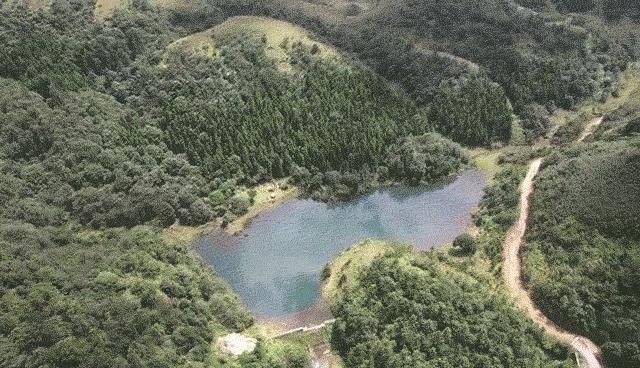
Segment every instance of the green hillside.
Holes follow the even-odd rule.
[[[365,268],[361,266],[358,273],[347,275],[356,277],[345,282],[349,287],[342,290],[332,308],[337,320],[333,328],[332,345],[341,355],[347,367],[426,367],[430,366],[463,368],[484,366],[499,367],[573,367],[563,348],[544,338],[540,330],[535,328],[502,296],[469,275],[447,266],[433,253],[412,254],[405,248],[397,246],[377,258]],[[353,247],[358,258],[365,248],[382,246],[373,242]]]
[[[581,0],[554,0],[550,1],[542,0],[516,0],[520,4],[540,10],[544,10],[551,7],[555,10],[568,13],[573,12],[578,12],[596,14],[611,19],[629,18],[640,19],[640,4],[632,0],[591,0],[587,1]]]
[[[152,9],[122,10],[103,22],[94,22],[93,4],[77,4],[77,9],[55,1],[50,11],[36,12],[8,7],[0,10],[0,192],[0,266],[3,270],[0,285],[0,362],[6,367],[71,366],[111,367],[156,366],[303,367],[307,362],[306,352],[297,344],[261,342],[256,352],[234,360],[218,352],[212,343],[223,334],[248,328],[254,321],[224,284],[192,257],[186,244],[169,244],[160,237],[162,229],[175,224],[195,226],[224,216],[226,221],[246,211],[253,200],[252,185],[276,177],[293,176],[297,185],[313,191],[334,187],[347,196],[366,190],[373,180],[388,180],[378,168],[385,162],[387,148],[403,137],[433,131],[425,115],[404,93],[358,63],[339,56],[334,48],[315,41],[311,34],[295,26],[265,18],[234,18],[213,28],[214,38],[200,35],[200,41],[212,42],[211,54],[202,54],[187,30],[174,23],[176,15]],[[446,168],[432,160],[423,175],[431,181],[460,169],[464,155],[446,159]],[[459,151],[459,147],[441,136],[433,141]],[[223,20],[229,16],[219,9],[217,16]]]
[[[201,267],[191,256],[188,247],[166,244],[151,230],[87,232],[78,227],[38,228],[32,225],[3,220],[0,234],[1,268],[0,329],[0,364],[5,367],[72,367],[79,366],[102,367],[149,365],[167,367],[180,367],[210,360],[213,339],[228,330],[241,330],[252,324],[252,319],[223,283]]]
[[[305,4],[276,0],[276,10],[270,9],[318,31],[341,48],[351,50],[381,74],[403,85],[418,101],[429,102],[433,98],[434,90],[442,80],[468,73],[467,67],[448,54],[479,64],[481,70],[504,88],[516,111],[520,112],[529,104],[568,108],[584,98],[607,96],[613,89],[612,83],[618,71],[624,68],[627,61],[638,56],[637,29],[629,28],[631,34],[624,32],[611,32],[617,27],[594,22],[592,18],[575,16],[568,17],[555,13],[537,13],[518,8],[512,2],[492,0],[417,1],[404,0],[400,1],[380,1],[355,17],[335,17],[328,8],[325,17]],[[424,55],[421,51],[425,48],[446,53],[439,57],[435,54]]]
[[[328,275],[336,321],[332,345],[349,367],[573,367],[566,349],[549,340],[509,303],[498,280],[502,240],[517,214],[518,188],[528,159],[547,155],[533,199],[532,225],[526,249],[527,282],[540,306],[563,327],[589,336],[602,346],[609,367],[640,366],[639,262],[639,114],[637,76],[628,66],[640,56],[635,5],[621,2],[630,19],[624,20],[608,0],[578,9],[575,1],[520,1],[534,11],[503,0],[389,0],[369,1],[217,0],[188,2],[180,0],[0,0],[0,367],[71,367],[300,368],[309,366],[308,349],[296,340],[266,340],[232,290],[194,256],[188,244],[163,236],[169,229],[194,234],[206,224],[216,229],[257,212],[255,202],[297,192],[321,201],[347,200],[385,185],[434,183],[477,163],[490,168],[490,183],[469,231],[455,249],[415,255],[405,250],[386,252],[387,244],[361,254],[357,275]],[[232,331],[258,337],[256,351],[235,359],[220,352],[215,339]],[[589,116],[606,111],[603,123],[582,148],[570,145]],[[557,147],[543,143],[556,131]],[[600,111],[596,101],[615,100]],[[522,147],[504,147],[517,140]]]
[[[634,367],[639,364],[640,318],[640,299],[638,279],[640,267],[640,166],[640,147],[637,141],[598,143],[580,148],[569,149],[549,160],[536,184],[536,190],[533,197],[532,228],[528,236],[526,249],[527,281],[536,301],[550,318],[564,327],[590,337],[603,348],[605,364],[612,367]]]
[[[184,37],[177,40],[167,47],[168,57],[177,57],[185,53],[193,53],[213,58],[221,56],[216,48],[216,39],[220,39],[222,44],[227,40],[234,38],[264,38],[266,56],[272,59],[284,70],[289,70],[291,59],[287,47],[299,43],[303,46],[310,48],[314,46],[318,48],[316,52],[327,58],[338,57],[336,50],[320,42],[314,41],[311,34],[305,30],[290,23],[264,17],[239,16],[230,18],[213,28]]]

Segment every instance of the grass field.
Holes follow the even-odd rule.
[[[327,265],[329,275],[324,281],[322,287],[322,294],[324,298],[330,301],[335,299],[341,291],[347,290],[354,284],[359,272],[376,258],[397,247],[398,245],[378,240],[373,240],[369,239],[357,244],[342,252]],[[325,270],[322,274],[326,275]]]
[[[379,7],[379,0],[307,0],[303,1],[295,0],[280,0],[289,6],[302,12],[309,16],[317,17],[323,19],[323,21],[331,23],[349,21],[353,19],[359,19],[364,15],[370,15],[372,11]]]
[[[205,31],[189,35],[189,36],[182,38],[170,44],[167,49],[163,63],[170,62],[171,55],[187,52],[197,54],[202,56],[214,58],[216,55],[214,36],[214,29],[210,29]]]
[[[94,11],[95,19],[101,21],[111,16],[116,9],[127,8],[130,4],[130,0],[97,0]],[[181,0],[149,0],[150,5],[156,6],[163,9],[179,9],[189,7],[191,3]],[[50,0],[28,0],[31,2],[46,2]]]
[[[317,44],[322,54],[329,55],[336,55],[336,50],[313,40],[309,32],[302,28],[293,24],[271,18],[248,16],[232,17],[222,24],[216,27],[215,32],[219,35],[230,35],[239,33],[252,34],[259,36],[266,36],[267,44],[267,54],[275,59],[283,61],[287,60],[287,54],[282,45],[286,44],[291,45],[292,43],[299,42],[306,46],[311,46]]]
[[[493,149],[478,148],[469,150],[469,155],[471,159],[475,166],[484,171],[486,176],[491,181],[495,175],[500,169],[498,162],[499,157],[503,150],[499,149]]]
[[[185,8],[189,6],[191,2],[189,2],[182,0],[151,0],[150,2],[154,5],[155,5],[161,8],[168,9],[176,9]]]
[[[29,7],[33,10],[38,10],[43,9],[49,6],[50,5],[49,1],[45,0],[28,0]]]
[[[112,15],[115,10],[121,8],[126,8],[129,4],[129,0],[97,0],[94,11],[95,19],[101,21],[107,18]]]
[[[310,33],[302,28],[290,23],[266,17],[244,16],[231,17],[220,25],[205,31],[193,34],[178,40],[169,45],[163,63],[169,62],[175,53],[188,52],[212,58],[217,56],[216,43],[216,38],[221,39],[232,37],[239,34],[260,38],[264,37],[266,41],[266,50],[267,56],[273,59],[284,70],[289,70],[291,67],[289,63],[289,50],[292,44],[299,42],[308,47],[317,45],[322,56],[333,57],[338,55],[336,49],[315,41]]]

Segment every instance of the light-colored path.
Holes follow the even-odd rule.
[[[478,73],[480,70],[480,66],[476,63],[472,61],[456,55],[443,51],[436,51],[431,49],[427,44],[420,42],[415,45],[417,49],[422,51],[425,54],[447,59],[453,62],[463,66],[467,68],[470,72],[474,73]]]
[[[579,143],[583,142],[585,138],[586,138],[595,132],[598,127],[602,122],[604,117],[599,117],[591,120],[584,129],[580,136],[579,137],[575,142]]]
[[[331,351],[331,347],[327,341],[321,341],[308,348],[312,358],[312,368],[328,368],[342,366],[335,363],[339,358]],[[308,333],[320,330],[334,323],[336,319],[329,319],[319,324],[312,326],[295,328],[270,336],[269,339],[276,339],[297,333]]]
[[[519,252],[526,230],[529,208],[529,198],[533,190],[533,181],[539,170],[543,159],[539,158],[532,162],[525,178],[521,185],[520,210],[518,221],[508,230],[504,244],[504,254],[503,275],[505,283],[517,306],[525,312],[527,316],[531,319],[548,334],[555,337],[562,343],[574,349],[578,356],[579,367],[590,368],[603,368],[598,358],[602,355],[600,350],[595,344],[585,337],[578,336],[562,329],[549,319],[537,308],[523,284],[521,276],[522,272]]]
[[[288,330],[269,337],[271,339],[275,339],[279,338],[295,333],[303,333],[315,331],[323,328],[335,322],[335,319],[331,319],[323,322],[317,325],[305,327],[301,327]]]

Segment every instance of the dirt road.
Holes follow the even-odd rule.
[[[590,135],[594,133],[595,131],[602,122],[604,117],[599,117],[591,120],[584,129],[580,136],[579,137],[576,141],[576,143],[581,143],[586,138]]]
[[[525,312],[527,316],[531,319],[547,333],[555,337],[562,343],[570,347],[578,353],[578,362],[580,368],[602,368],[600,361],[601,351],[595,344],[585,337],[578,336],[562,329],[544,315],[536,306],[522,283],[522,272],[519,252],[526,230],[529,208],[529,198],[533,190],[533,181],[539,170],[543,159],[539,158],[532,162],[525,178],[521,185],[520,206],[520,211],[518,220],[508,231],[504,244],[503,254],[504,258],[503,275],[505,283],[517,306]]]

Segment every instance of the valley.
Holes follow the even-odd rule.
[[[0,0],[0,367],[327,368],[481,367],[630,368],[640,366],[640,229],[640,141],[640,25],[640,10],[634,2],[552,0],[342,1],[241,0],[164,1]]]

